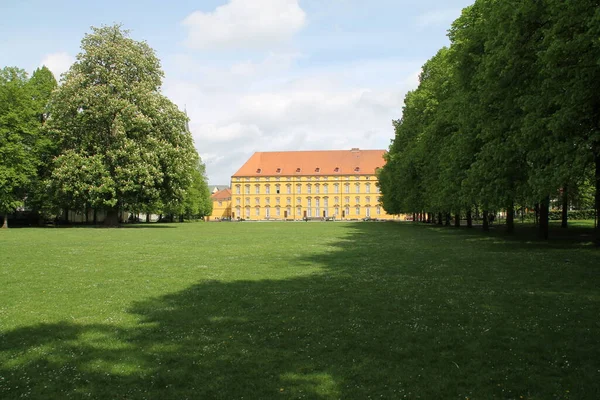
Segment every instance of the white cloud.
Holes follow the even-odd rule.
[[[74,57],[65,52],[59,52],[46,55],[43,59],[40,65],[45,65],[54,75],[57,80],[59,80],[62,73],[66,72],[75,61]]]
[[[271,74],[285,70],[291,67],[295,61],[303,56],[299,53],[275,53],[271,52],[262,62],[246,61],[235,64],[231,67],[231,72],[235,75],[239,75],[248,77],[255,76],[260,74],[264,75]]]
[[[247,67],[241,68],[240,64],[207,66],[205,61],[199,62],[205,68],[202,73],[179,81],[167,79],[164,87],[166,95],[182,107],[186,105],[191,121],[190,127],[198,150],[206,164],[209,180],[215,184],[229,183],[230,178],[255,151],[314,150],[362,148],[367,149],[386,149],[394,134],[391,120],[400,118],[405,93],[415,88],[418,83],[415,78],[422,62],[405,62],[398,60],[365,61],[302,69],[286,62],[278,63],[273,73],[263,74],[256,72],[279,56],[269,55],[262,61],[247,62]],[[185,70],[194,70],[194,62],[188,58]]]
[[[262,134],[260,130],[257,126],[249,124],[247,125],[237,122],[223,125],[207,124],[193,124],[190,128],[195,134],[199,138],[204,141],[215,143],[224,142],[229,142],[244,138],[252,137],[256,139],[260,138]]]
[[[297,0],[231,0],[227,4],[218,7],[212,12],[195,11],[184,19],[183,25],[188,28],[187,46],[195,49],[226,48],[263,48],[287,40],[304,26],[306,21],[306,15],[299,5]]]

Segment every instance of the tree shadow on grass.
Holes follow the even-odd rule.
[[[175,223],[158,223],[152,222],[154,223],[144,223],[126,224],[122,224],[118,227],[120,228],[131,229],[145,229],[143,228],[152,229],[157,229],[168,228],[170,229],[177,228],[177,224]]]
[[[576,249],[588,247],[594,247],[593,240],[593,227],[572,226],[567,229],[560,228],[557,224],[552,224],[549,229],[549,239],[540,239],[538,235],[538,228],[532,224],[517,224],[513,233],[508,233],[506,225],[500,224],[495,224],[491,226],[489,231],[485,232],[479,224],[472,228],[460,227],[423,224],[415,224],[418,226],[424,227],[435,231],[444,236],[458,236],[475,241],[487,241],[494,242],[498,248],[505,247],[524,247],[538,249]]]
[[[14,225],[10,226],[10,229],[68,229],[74,228],[79,229],[149,229],[162,229],[167,228],[172,229],[178,227],[174,224],[155,223],[145,224],[141,223],[139,224],[120,224],[119,226],[109,227],[99,224],[95,225],[91,224],[71,224],[49,225],[42,226],[26,225]]]
[[[355,223],[346,225],[347,234],[325,252],[301,256],[296,260],[299,266],[308,263],[321,265],[321,273],[289,279],[224,282],[201,281],[180,292],[135,303],[127,311],[138,318],[135,325],[58,323],[18,328],[0,335],[0,399],[27,398],[47,399],[80,398],[167,399],[235,399],[306,398],[311,399],[422,398],[566,398],[597,398],[599,393],[599,327],[594,318],[599,310],[598,276],[566,286],[558,280],[568,270],[562,265],[545,266],[531,257],[523,267],[523,259],[532,251],[525,246],[514,248],[514,255],[502,261],[485,259],[497,244],[482,242],[479,249],[466,255],[456,236],[443,238],[430,230],[392,224]],[[574,277],[592,271],[585,265],[571,268]],[[502,264],[522,262],[506,270]]]

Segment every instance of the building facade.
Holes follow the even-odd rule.
[[[386,214],[380,203],[380,193],[377,183],[376,170],[384,165],[384,150],[354,150],[317,151],[257,152],[231,177],[231,215],[233,219],[266,220],[336,219],[351,220],[368,218],[377,219],[394,219],[398,217]]]
[[[227,219],[231,218],[231,190],[228,188],[220,190],[216,189],[211,196],[211,199],[213,203],[213,209],[210,217],[208,217],[208,220],[220,220]]]

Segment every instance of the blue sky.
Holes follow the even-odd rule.
[[[451,23],[472,0],[420,1],[394,0],[324,0],[118,1],[110,0],[98,2],[56,0],[51,3],[34,0],[0,0],[0,38],[0,66],[17,66],[30,71],[45,63],[57,76],[68,68],[78,52],[81,39],[93,27],[121,22],[135,40],[145,40],[156,51],[165,72],[163,92],[182,108],[186,108],[191,119],[190,126],[200,155],[206,163],[210,182],[214,184],[229,184],[229,178],[254,151],[308,150],[313,149],[387,148],[393,136],[391,121],[400,118],[404,94],[416,87],[420,66],[448,42],[446,32]]]

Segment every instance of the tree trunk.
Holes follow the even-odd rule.
[[[179,217],[179,221],[180,223],[184,222],[184,216],[182,213]]]
[[[4,217],[3,222],[2,229],[8,229],[8,214],[4,214],[3,217]]]
[[[460,212],[456,212],[455,215],[454,222],[454,226],[458,228],[459,228],[461,223],[461,219]]]
[[[524,223],[525,211],[524,206],[521,206],[520,210],[521,222],[522,223]]]
[[[567,185],[566,184],[563,188],[562,195],[562,210],[561,227],[563,228],[567,228],[568,226],[568,211],[569,203],[568,198]]]
[[[489,225],[488,214],[488,210],[485,210],[484,208],[483,213],[482,227],[485,232],[489,231]]]
[[[150,223],[150,215],[148,212],[146,215],[146,223]]]
[[[538,203],[536,203],[534,208],[535,214],[535,220],[534,218],[535,225],[539,225],[539,214],[540,204]]]
[[[118,227],[119,225],[119,209],[118,207],[114,207],[109,209],[108,208],[104,222],[104,226],[107,227]]]
[[[449,212],[448,212],[446,213],[445,214],[445,226],[450,226],[451,218],[451,216]]]
[[[595,222],[594,243],[596,246],[600,246],[600,147],[596,151],[594,158],[595,160]]]
[[[539,212],[539,237],[544,240],[548,239],[549,219],[549,195],[540,203]]]
[[[93,224],[96,225],[97,225],[97,210],[95,207],[93,210]]]
[[[86,206],[84,210],[85,214],[85,224],[88,225],[89,223],[89,208]]]
[[[467,224],[467,228],[471,228],[473,227],[472,210],[469,208],[467,211],[466,216]]]
[[[45,225],[45,218],[42,214],[41,212],[37,212],[37,223],[38,227],[44,227]]]
[[[427,222],[429,225],[432,221],[432,213],[427,213]]]
[[[69,210],[68,208],[64,208],[63,212],[64,214],[64,221],[67,225],[69,222],[69,218],[68,216]]]
[[[507,208],[506,220],[507,230],[508,233],[513,233],[514,231],[514,201],[510,201],[510,202]]]
[[[437,224],[439,225],[443,225],[443,220],[442,213],[440,212],[438,212],[438,220]]]

